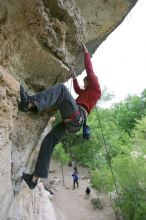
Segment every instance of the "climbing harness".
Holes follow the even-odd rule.
[[[85,120],[85,118],[84,113],[82,109],[77,110],[79,111],[74,112],[74,113],[63,120],[63,123],[66,133],[73,133],[79,131],[81,127],[82,127]]]

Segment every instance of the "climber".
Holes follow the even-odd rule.
[[[35,169],[32,175],[30,174],[23,173],[22,178],[28,185],[30,189],[34,189],[38,182],[39,178],[48,178],[48,173],[51,155],[55,146],[62,138],[65,134],[74,133],[78,132],[83,125],[86,120],[86,118],[91,111],[95,106],[101,95],[100,85],[96,76],[93,71],[92,65],[88,51],[84,43],[82,43],[84,54],[84,62],[87,74],[83,81],[84,81],[84,90],[79,87],[75,72],[71,69],[70,73],[73,78],[73,83],[74,89],[78,96],[75,101],[72,96],[66,87],[62,84],[58,84],[53,87],[38,93],[36,95],[30,96],[24,89],[20,84],[20,97],[21,101],[18,106],[18,109],[24,112],[37,110],[39,112],[46,110],[53,107],[58,108],[62,117],[62,121],[55,126],[45,137],[42,142],[36,164]]]

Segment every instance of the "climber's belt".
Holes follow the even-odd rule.
[[[78,104],[80,110],[81,109],[83,111],[84,117],[87,117],[88,116],[88,112],[87,111],[83,106],[79,105]]]
[[[80,130],[80,129],[83,125],[85,118],[85,114],[83,110],[79,107],[78,111],[74,112],[74,113],[63,120],[63,122],[65,129],[66,133],[75,133]]]

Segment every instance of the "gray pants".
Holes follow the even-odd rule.
[[[75,119],[64,123],[63,121],[55,126],[45,137],[42,142],[35,168],[33,175],[37,176],[41,178],[47,178],[48,176],[50,160],[51,155],[55,146],[64,136],[66,132],[65,130],[67,129],[69,133],[74,133],[78,131],[79,131],[83,124],[84,120],[84,114],[83,110],[79,108],[71,94],[69,92],[67,88],[62,84],[57,84],[57,85],[49,89],[43,91],[31,97],[39,112],[52,107],[57,107],[60,111],[62,119],[68,118],[68,117],[74,113],[74,112],[79,111],[79,115],[76,116]]]
[[[65,118],[72,114],[76,111],[78,110],[78,106],[75,101],[74,99],[68,90],[64,85],[65,84],[58,84],[53,87],[43,91],[33,96],[32,99],[38,110],[38,112],[40,112],[47,109],[47,108],[56,107],[59,109],[61,114],[62,118]]]

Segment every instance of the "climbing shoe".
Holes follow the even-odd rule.
[[[37,186],[38,182],[38,180],[37,180],[34,182],[32,181],[33,175],[27,174],[23,172],[23,174],[21,178],[21,180],[23,180],[27,183],[28,187],[32,190]]]
[[[30,97],[26,91],[24,89],[22,85],[20,85],[20,97],[21,101],[18,105],[18,109],[21,111],[26,112],[28,111],[28,105],[30,101]]]

